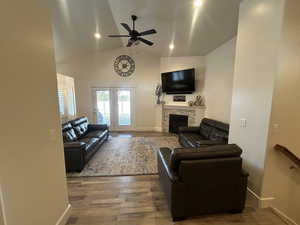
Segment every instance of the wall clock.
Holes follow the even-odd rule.
[[[135,63],[133,59],[130,56],[126,55],[119,55],[115,60],[114,65],[114,69],[117,74],[123,77],[127,77],[133,74],[135,70]]]

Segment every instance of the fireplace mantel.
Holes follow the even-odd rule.
[[[180,109],[193,110],[197,110],[204,109],[205,111],[205,106],[196,106],[180,105],[163,105],[163,109]]]
[[[181,115],[187,115],[188,117],[188,126],[198,126],[205,115],[205,111],[206,107],[204,106],[198,106],[178,105],[169,105],[165,104],[167,105],[162,105],[162,128],[163,132],[168,132],[169,130],[169,116],[170,114]]]

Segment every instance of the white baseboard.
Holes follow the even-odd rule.
[[[67,207],[61,216],[58,220],[55,225],[66,225],[67,222],[71,214],[71,206],[69,203]]]
[[[151,131],[155,131],[155,128],[153,127],[137,127],[136,126],[135,131],[143,131],[147,132],[148,130],[148,132]]]
[[[260,208],[269,208],[286,223],[289,225],[299,225],[294,220],[289,217],[284,213],[275,207],[273,207],[273,204],[275,199],[274,197],[262,198],[258,195],[252,190],[248,187],[247,188],[247,196],[251,202],[255,207]]]
[[[278,209],[274,207],[270,207],[273,212],[277,215],[286,223],[290,225],[298,225],[294,220],[290,218],[284,213]]]
[[[158,132],[162,132],[162,127],[154,127],[154,131]]]
[[[263,208],[272,207],[272,202],[276,199],[273,197],[263,198],[258,195],[252,190],[248,187],[247,188],[248,195],[247,196],[251,202],[255,207],[259,208]]]

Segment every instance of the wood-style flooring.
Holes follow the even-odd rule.
[[[157,175],[150,175],[146,176],[132,176],[110,177],[68,178],[69,196],[72,207],[72,213],[67,225],[169,225],[173,224],[186,225],[279,225],[285,225],[270,209],[264,209],[256,210],[250,207],[246,207],[245,211],[241,214],[228,214],[208,215],[192,218],[182,221],[176,223],[172,222],[164,195],[160,188]]]

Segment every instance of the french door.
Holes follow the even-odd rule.
[[[94,119],[97,124],[108,124],[111,130],[126,130],[134,128],[134,119],[133,115],[134,111],[133,105],[134,95],[134,88],[93,88],[93,93],[94,115]]]

